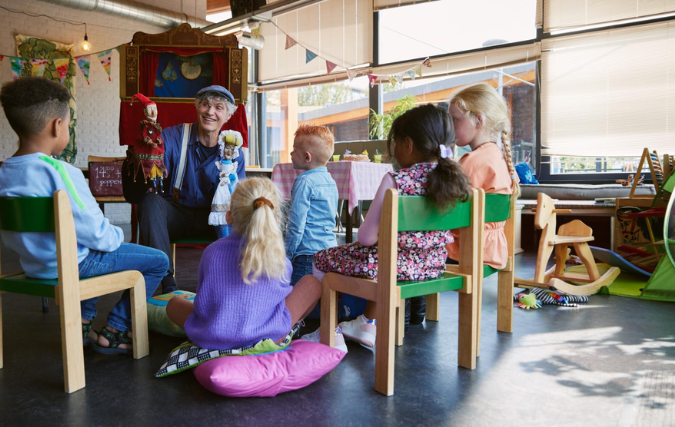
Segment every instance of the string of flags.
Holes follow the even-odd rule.
[[[64,84],[67,75],[67,71],[71,60],[75,62],[86,80],[88,85],[90,85],[89,78],[91,57],[95,56],[108,75],[108,80],[112,82],[110,74],[112,55],[112,50],[119,50],[119,46],[107,50],[95,53],[73,57],[59,58],[52,59],[40,58],[29,59],[5,55],[0,55],[0,65],[5,57],[9,59],[11,68],[12,78],[15,80],[19,78],[24,67],[28,62],[31,64],[33,76],[43,76],[45,70],[48,66],[53,64],[56,70],[62,84]]]
[[[401,83],[405,76],[413,80],[417,77],[422,77],[422,66],[431,67],[431,62],[428,57],[418,64],[408,69],[392,75],[382,74],[365,73],[362,71],[349,69],[347,66],[343,66],[350,82],[359,75],[366,74],[372,88],[375,84],[379,84],[384,79],[394,86]],[[296,45],[304,48],[306,52],[305,59],[306,64],[310,62],[318,57],[325,61],[326,65],[327,74],[330,74],[338,65],[322,57],[308,49],[288,34],[276,24],[270,21],[269,23],[273,25],[286,36],[285,47],[285,51]],[[257,38],[259,35],[261,25],[251,29],[252,34]]]

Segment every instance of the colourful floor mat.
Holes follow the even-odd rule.
[[[604,294],[636,298],[641,298],[641,289],[645,287],[649,278],[649,277],[639,274],[630,273],[622,271],[612,284],[609,286],[602,287],[599,293]],[[576,273],[586,273],[586,267],[582,265],[567,268],[566,271]],[[605,273],[610,267],[608,264],[601,263],[597,264],[598,270],[601,275]]]

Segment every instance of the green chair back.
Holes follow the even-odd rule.
[[[55,232],[54,197],[0,197],[0,230],[18,232]],[[29,278],[22,274],[0,278],[0,291],[54,298],[55,294],[55,288],[58,284],[58,280],[44,280]]]
[[[451,206],[443,210],[439,209],[427,196],[398,196],[398,231],[427,231],[450,230],[471,226],[471,199],[464,202],[456,202],[455,206]],[[401,292],[401,298],[405,299],[429,294],[462,289],[464,282],[464,278],[447,272],[437,278],[423,281],[401,281],[397,282]]]
[[[499,194],[485,194],[485,223],[507,221],[510,217],[511,212],[510,205],[511,195]],[[486,278],[500,271],[486,264],[483,267],[483,277]]]

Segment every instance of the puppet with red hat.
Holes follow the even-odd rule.
[[[163,192],[163,180],[166,175],[166,169],[164,165],[164,146],[161,134],[162,129],[160,124],[157,123],[157,107],[155,103],[141,93],[133,95],[132,99],[137,98],[144,106],[144,111],[145,119],[140,121],[141,132],[140,136],[134,141],[133,146],[129,148],[132,153],[132,161],[128,166],[133,169],[128,172],[133,173],[135,181],[139,171],[141,171],[146,182],[150,179],[153,182],[156,192]]]

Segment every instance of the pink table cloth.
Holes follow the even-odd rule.
[[[385,174],[393,170],[393,165],[386,163],[340,161],[342,162],[329,162],[326,167],[337,184],[339,199],[348,201],[348,210],[350,214],[360,201],[373,199]],[[274,166],[272,173],[272,180],[280,189],[284,200],[290,200],[292,187],[295,179],[303,171],[293,169],[292,163],[280,163]]]

